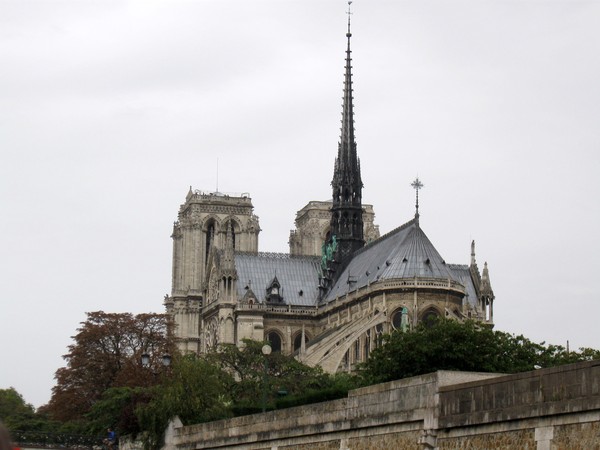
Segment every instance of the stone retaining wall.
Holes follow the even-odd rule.
[[[176,421],[167,432],[166,450],[225,449],[271,450],[290,449],[353,449],[534,449],[538,450],[563,449],[600,449],[600,360],[512,375],[439,371],[435,373],[354,390],[344,399],[191,426],[183,426]]]

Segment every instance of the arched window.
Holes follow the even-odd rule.
[[[406,330],[408,327],[408,309],[405,307],[401,307],[395,311],[392,315],[392,325],[394,329],[402,330]]]
[[[402,313],[402,309],[398,309],[397,311],[393,313],[392,318],[392,325],[394,329],[401,329]]]
[[[293,349],[294,351],[298,351],[301,347],[302,338],[302,334],[300,331],[295,337],[293,343]],[[308,337],[305,332],[304,336],[304,340],[305,344],[309,341]]]
[[[426,311],[422,316],[422,320],[425,325],[425,326],[430,327],[434,325],[435,323],[439,318],[440,317],[438,313],[435,309],[431,308]]]
[[[233,244],[233,249],[236,249],[236,240],[235,225],[233,220],[230,220],[229,224],[229,228],[232,236]]]
[[[208,261],[208,257],[211,245],[215,236],[215,225],[214,221],[211,220],[208,224],[206,229],[205,248],[205,261]]]
[[[273,331],[270,331],[267,335],[267,340],[269,343],[271,347],[273,352],[281,352],[282,346],[282,340],[280,336],[277,332]]]

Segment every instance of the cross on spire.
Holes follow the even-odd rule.
[[[415,189],[416,193],[416,208],[415,219],[417,220],[417,224],[418,224],[419,214],[419,190],[424,187],[424,186],[417,176],[417,178],[411,184],[411,186]]]

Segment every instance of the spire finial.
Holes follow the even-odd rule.
[[[418,224],[419,214],[419,195],[418,193],[420,189],[424,187],[424,186],[417,176],[417,177],[413,182],[411,185],[415,190],[416,192],[416,209],[415,218]]]
[[[351,37],[350,20],[352,14],[354,14],[351,11],[351,7],[352,1],[350,0],[348,2],[348,8],[347,12],[348,18],[348,26],[347,37]]]

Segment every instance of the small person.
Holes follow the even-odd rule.
[[[104,438],[104,443],[108,448],[109,450],[113,450],[114,445],[116,441],[116,436],[114,431],[110,428],[108,428],[107,431],[107,436],[105,440]]]

